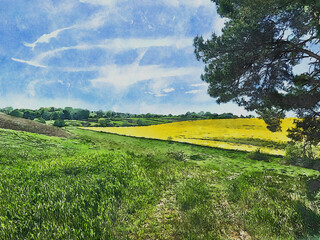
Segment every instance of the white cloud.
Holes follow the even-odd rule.
[[[154,2],[156,1],[146,0],[140,0],[139,3],[142,4],[164,4],[169,6],[178,7],[182,5],[184,5],[192,7],[196,7],[212,5],[214,4],[209,0],[161,0]],[[130,1],[120,0],[116,0],[118,1],[112,0],[79,0],[80,2],[94,5],[107,6],[112,6],[116,4],[117,3],[129,2]]]
[[[166,93],[169,93],[175,91],[175,89],[173,88],[169,88],[161,90]]]
[[[154,95],[154,96],[159,97],[163,97],[168,95],[160,93],[159,93]]]
[[[140,38],[134,38],[122,39],[124,38],[108,39],[103,41],[98,44],[83,44],[67,47],[63,47],[41,53],[28,62],[32,62],[40,64],[44,59],[51,57],[55,57],[59,53],[66,51],[73,50],[79,50],[84,51],[92,49],[100,49],[109,50],[117,52],[120,52],[132,49],[137,49],[153,47],[174,47],[178,49],[182,48],[191,47],[192,45],[192,38],[185,38],[168,37],[164,38],[149,38],[144,39]],[[76,67],[74,70],[77,71]]]
[[[214,17],[213,26],[213,30],[217,35],[221,35],[222,34],[222,30],[225,25],[225,23],[226,23],[228,19],[226,18],[222,18],[218,15],[216,15],[215,19]]]
[[[191,94],[196,94],[202,91],[203,90],[189,90],[191,91],[187,91],[184,93]]]
[[[114,0],[80,0],[80,2],[94,5],[108,6],[112,6],[114,5],[116,1]]]
[[[39,80],[35,80],[31,82],[30,82],[27,87],[26,90],[27,93],[32,96],[35,96],[36,93],[35,88],[36,84],[40,81]]]
[[[214,4],[209,0],[163,0],[159,2],[163,2],[164,4],[176,7],[178,7],[182,5],[184,5],[192,7],[209,6]]]
[[[80,29],[89,30],[87,29],[93,30],[97,29],[103,26],[107,20],[109,15],[109,11],[100,11],[91,18],[79,24],[74,25],[73,27],[76,28]]]
[[[44,34],[35,41],[36,42],[30,43],[25,43],[23,44],[27,47],[31,47],[33,50],[37,45],[39,43],[49,43],[52,38],[54,38],[58,37],[59,33],[63,32],[64,31],[73,28],[71,27],[66,27],[68,28],[64,28],[56,30],[48,34]]]
[[[95,79],[91,80],[93,87],[100,87],[107,83],[111,84],[118,88],[125,88],[137,82],[151,79],[160,78],[165,78],[179,76],[199,74],[199,69],[193,67],[189,68],[185,67],[175,68],[166,68],[159,65],[154,65],[140,66],[136,64],[131,64],[129,65],[125,65],[121,66],[115,65],[108,65],[104,67],[101,67],[100,72],[100,77]]]
[[[196,87],[207,87],[208,85],[208,83],[195,83],[197,84],[192,84],[189,86]]]
[[[69,27],[58,29],[50,33],[46,34],[44,34],[38,38],[35,42],[31,43],[26,43],[25,41],[24,45],[33,49],[40,43],[49,43],[53,38],[57,38],[60,33],[67,30],[74,29],[81,29],[88,30],[86,29],[94,30],[99,28],[105,24],[109,15],[109,12],[105,11],[101,11],[99,12],[89,19],[83,22]]]
[[[45,68],[48,66],[43,65],[40,63],[36,61],[32,61],[31,59],[31,61],[14,58],[11,58],[12,60],[18,62],[27,64],[35,67]]]

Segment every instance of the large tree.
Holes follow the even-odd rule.
[[[269,117],[273,115],[278,118],[288,111],[295,111],[299,117],[319,117],[320,89],[320,56],[319,52],[320,30],[320,0],[211,0],[216,4],[218,13],[227,20],[220,36],[213,34],[210,39],[204,40],[202,36],[197,36],[194,40],[195,51],[197,58],[205,63],[205,72],[201,79],[210,84],[208,90],[209,95],[217,99],[218,104],[233,101],[249,110],[255,110]],[[270,129],[278,130],[278,127],[271,127]]]

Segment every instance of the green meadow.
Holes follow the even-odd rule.
[[[0,239],[320,239],[320,175],[318,171],[285,164],[285,159],[272,156],[211,148],[173,142],[134,138],[71,128],[66,129],[73,135],[69,138],[60,138],[18,131],[0,129]]]

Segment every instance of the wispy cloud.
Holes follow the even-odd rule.
[[[97,29],[104,25],[107,20],[109,13],[109,12],[104,11],[100,11],[87,20],[77,24],[72,25],[72,26],[59,29],[58,29],[47,34],[44,34],[37,39],[37,40],[32,43],[24,43],[24,46],[29,47],[33,49],[40,43],[49,43],[53,38],[57,38],[60,33],[67,30],[73,29],[88,30],[88,29],[93,30]]]
[[[59,34],[64,31],[73,28],[71,27],[65,27],[67,28],[62,28],[54,31],[48,34],[44,34],[38,38],[35,42],[31,43],[25,43],[23,44],[27,47],[31,47],[33,49],[40,43],[49,43],[52,38],[54,38],[58,37]]]
[[[110,11],[100,11],[94,15],[90,18],[83,22],[74,25],[73,28],[83,30],[81,29],[88,30],[95,30],[103,26],[107,20],[109,15]]]
[[[165,4],[170,5],[176,7],[180,7],[178,6],[184,5],[192,7],[196,7],[212,5],[214,4],[209,0],[163,0],[159,2],[161,2]]]
[[[85,3],[91,4],[94,5],[109,6],[111,6],[115,4],[115,0],[80,0],[80,2]]]
[[[189,86],[196,87],[207,87],[208,85],[208,83],[195,83],[197,84],[192,84]]]
[[[154,65],[140,66],[136,64],[131,64],[122,66],[114,65],[110,65],[100,68],[100,77],[90,81],[94,87],[100,87],[107,83],[113,85],[118,88],[124,88],[141,81],[153,79],[158,78],[165,78],[179,76],[199,74],[199,69],[194,67],[188,68],[189,67],[172,68],[168,68],[158,65]]]
[[[171,6],[178,7],[182,5],[185,5],[193,7],[206,6],[210,4],[214,4],[209,0],[160,0],[155,2],[150,0],[145,0],[147,1],[141,1],[141,4],[163,4]],[[94,5],[107,6],[111,6],[116,4],[114,3],[119,3],[128,2],[130,1],[120,0],[116,0],[118,1],[112,0],[80,0],[80,2]]]
[[[47,66],[41,64],[35,61],[31,61],[33,60],[29,61],[15,58],[11,58],[12,60],[18,62],[27,64],[35,67],[46,68]]]
[[[169,93],[175,91],[175,89],[173,88],[169,88],[161,90],[166,93]]]
[[[184,93],[191,94],[196,94],[202,91],[203,90],[189,90],[191,91],[187,91]]]
[[[115,52],[120,52],[133,49],[146,49],[152,47],[174,47],[178,49],[184,48],[192,46],[192,38],[187,38],[168,37],[164,38],[149,38],[144,39],[138,38],[134,38],[122,39],[124,38],[109,39],[105,40],[98,44],[83,44],[67,47],[63,47],[41,53],[30,60],[23,60],[19,59],[13,60],[39,67],[47,67],[41,64],[44,59],[54,57],[58,54],[65,51],[73,50],[77,50],[84,51],[92,49],[100,49],[107,50]],[[64,68],[68,71],[74,70],[75,72],[80,71],[85,71],[84,67],[81,69],[73,68]],[[92,71],[91,67],[88,71]]]

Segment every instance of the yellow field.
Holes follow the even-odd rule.
[[[202,120],[178,122],[173,123],[149,126],[133,127],[88,127],[83,129],[112,133],[129,136],[140,137],[190,143],[200,145],[236,150],[253,151],[261,147],[261,151],[266,153],[280,155],[284,155],[284,150],[280,149],[276,149],[272,147],[272,142],[277,143],[284,143],[288,141],[286,130],[294,126],[293,122],[294,118],[288,118],[283,120],[282,125],[282,132],[273,133],[268,130],[263,120],[259,119],[224,119]],[[263,147],[259,146],[261,142],[268,146]]]

